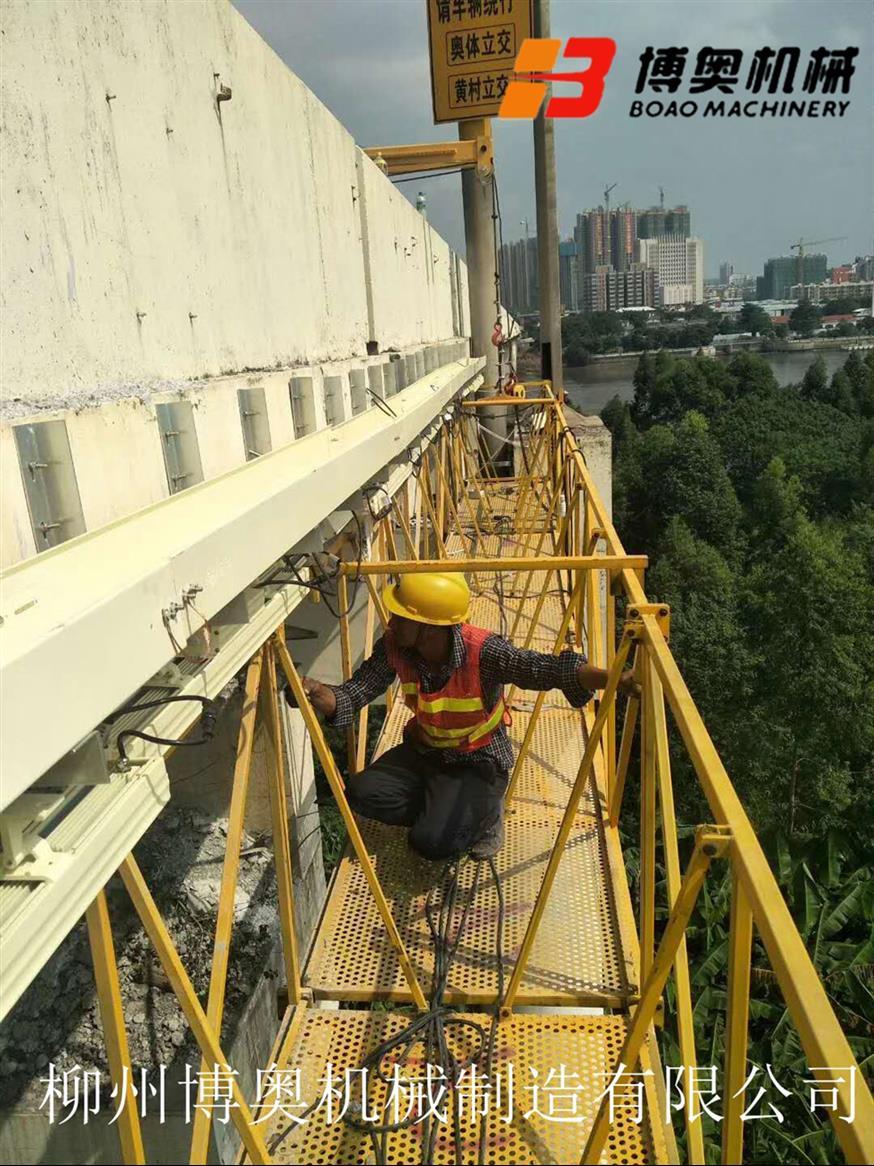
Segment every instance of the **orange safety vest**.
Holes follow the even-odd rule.
[[[466,651],[465,663],[453,671],[444,687],[434,692],[422,692],[418,670],[401,654],[390,628],[386,629],[384,637],[388,661],[398,676],[406,705],[415,713],[415,718],[429,744],[436,748],[469,751],[480,749],[489,743],[502,724],[510,725],[511,721],[502,693],[493,709],[487,712],[483,694],[480,672],[481,645],[494,633],[463,622],[461,631]]]

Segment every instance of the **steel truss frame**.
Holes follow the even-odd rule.
[[[668,648],[669,610],[647,602],[641,580],[646,558],[625,554],[556,398],[540,384],[531,459],[512,486],[517,530],[522,530],[521,554],[503,559],[476,553],[501,526],[508,500],[503,481],[477,473],[475,410],[488,402],[468,402],[450,425],[443,425],[416,469],[416,497],[400,501],[376,526],[377,560],[344,567],[340,580],[343,675],[351,674],[352,650],[347,611],[348,578],[358,571],[368,589],[365,649],[372,641],[377,621],[385,625],[379,583],[391,573],[445,570],[448,561],[477,580],[502,572],[531,579],[542,571],[540,604],[554,577],[565,576],[563,617],[552,650],[559,651],[572,630],[584,637],[590,659],[609,673],[504,999],[504,1016],[510,1015],[586,782],[598,764],[604,778],[597,783],[607,829],[614,831],[620,816],[634,733],[641,730],[641,889],[638,934],[629,934],[630,901],[622,870],[611,871],[626,946],[636,968],[639,990],[628,1002],[628,1028],[614,1071],[631,1071],[645,1055],[658,1064],[654,1026],[667,979],[674,974],[681,1049],[686,1066],[695,1066],[691,985],[684,935],[712,859],[730,862],[732,883],[725,1089],[731,1093],[745,1078],[752,934],[758,930],[815,1076],[829,1072],[824,1066],[855,1066],[855,1060],[747,818]],[[345,822],[352,845],[416,1006],[424,1010],[427,1001],[344,792],[343,780],[289,653],[280,626],[274,627],[248,665],[207,1008],[203,1009],[134,859],[126,857],[118,870],[198,1041],[206,1065],[226,1064],[219,1042],[240,845],[256,717],[265,717],[274,747],[270,786],[285,971],[296,1025],[305,1005],[293,918],[293,889],[284,796],[282,730],[277,705],[277,672],[290,685]],[[101,889],[86,912],[111,1071],[118,1085],[129,1059],[106,897]],[[713,823],[698,828],[691,857],[682,876],[671,783],[667,705],[713,812]],[[853,1123],[841,1119],[850,1109],[849,1084],[830,1082],[839,1099],[831,1120],[848,1161],[861,1163],[874,1158],[874,1103],[859,1074]],[[235,1087],[233,1119],[252,1162],[270,1162],[267,1147],[245,1099]],[[656,947],[655,854],[659,820],[667,870],[668,922]],[[741,1161],[743,1128],[739,1103],[726,1109],[722,1135],[722,1162]],[[611,1127],[605,1099],[591,1127],[581,1161],[599,1162]],[[629,700],[617,750],[616,697],[621,673],[631,659],[641,694]],[[135,1110],[119,1125],[124,1162],[145,1161]],[[363,764],[366,717],[348,735],[349,772]],[[204,1161],[209,1137],[209,1115],[195,1123],[190,1161]],[[507,794],[511,798],[544,702],[536,703]],[[704,1141],[692,1122],[687,1126],[689,1161],[704,1162]],[[627,599],[626,621],[618,633],[615,604],[620,593]],[[657,1089],[646,1096],[653,1121],[658,1110]],[[607,578],[604,613],[597,579]],[[457,544],[465,557],[453,557],[446,547]],[[554,540],[548,556],[541,553],[546,539]],[[401,537],[409,558],[397,555]]]

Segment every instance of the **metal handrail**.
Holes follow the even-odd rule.
[[[643,686],[643,700],[655,739],[650,746],[644,725],[644,752],[662,753],[661,768],[666,766],[667,742],[664,714],[655,714],[663,691],[716,824],[731,836],[728,852],[733,878],[725,1089],[728,1098],[744,1080],[749,1004],[749,970],[752,923],[760,935],[814,1076],[837,1091],[838,1104],[828,1115],[848,1163],[874,1162],[874,1101],[859,1071],[857,1063],[754,830],[677,665],[639,577],[633,567],[622,567],[615,574],[630,604],[644,610],[639,618],[640,640],[648,673]],[[593,524],[598,527],[609,557],[620,560],[626,552],[566,420],[561,403],[551,392],[555,442],[565,448]],[[737,1102],[726,1109],[723,1125],[723,1162],[739,1162],[742,1145],[741,1107]],[[642,832],[655,846],[655,762],[644,756]],[[692,1029],[691,1001],[679,991],[680,1028]],[[642,908],[649,928],[655,916],[652,900]],[[601,615],[590,604],[588,613],[591,627]],[[654,878],[641,892],[654,897]],[[840,1081],[829,1075],[838,1068],[845,1072]],[[640,936],[644,950],[651,945],[648,936]],[[676,849],[676,837],[672,847],[666,838],[666,853]],[[649,970],[642,961],[642,980]],[[608,789],[614,776],[608,769]],[[845,1119],[855,1109],[854,1121]]]

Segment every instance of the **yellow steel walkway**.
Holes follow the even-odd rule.
[[[523,416],[513,480],[482,474],[477,409],[496,402],[464,402],[412,466],[415,489],[403,489],[374,525],[371,560],[340,563],[336,580],[344,676],[351,676],[353,654],[369,655],[385,614],[379,590],[389,574],[446,570],[447,561],[467,574],[475,596],[470,620],[545,653],[573,645],[604,671],[604,690],[581,712],[559,694],[507,690],[517,759],[506,796],[508,837],[495,863],[459,862],[455,875],[412,854],[402,830],[356,819],[345,797],[343,779],[278,627],[248,664],[208,997],[202,1005],[132,854],[118,871],[203,1053],[202,1073],[228,1064],[220,1042],[246,799],[256,726],[264,718],[271,741],[267,763],[284,967],[289,1003],[255,1098],[248,1099],[233,1072],[225,1086],[226,1109],[243,1142],[242,1160],[260,1163],[441,1163],[680,1162],[655,1027],[670,1002],[686,1079],[698,1070],[687,927],[712,864],[728,864],[731,876],[724,1054],[719,1080],[721,1148],[705,1146],[702,1122],[684,1108],[685,1162],[742,1162],[752,966],[767,959],[806,1058],[806,1074],[834,1103],[825,1114],[847,1162],[874,1161],[874,1102],[769,865],[669,650],[670,612],[643,592],[644,557],[625,553],[552,388],[540,382],[526,400],[504,401]],[[278,673],[289,683],[347,829],[349,842],[332,878],[322,919],[304,960],[297,950]],[[117,1122],[125,1164],[144,1161],[107,900],[102,890],[86,914],[111,1075],[128,1100]],[[710,813],[681,858],[671,778],[671,734],[687,752]],[[632,905],[618,830],[631,756],[640,767],[638,904]],[[217,1087],[196,1109],[189,1161],[206,1162]],[[346,734],[348,773],[365,766],[366,708]],[[368,594],[364,643],[352,645],[349,583]],[[407,713],[391,693],[378,750],[399,741]],[[437,960],[432,939],[434,889],[447,898]],[[638,688],[616,705],[620,677],[631,668]],[[447,1069],[449,1093],[429,1073]],[[666,877],[656,882],[657,853]]]
[[[627,1024],[622,1016],[570,1016],[514,1015],[502,1023],[494,1076],[511,1087],[487,1117],[485,1162],[512,1165],[578,1162],[597,1107],[597,1098],[621,1051]],[[368,1051],[408,1023],[409,1016],[358,1010],[331,1012],[311,1009],[301,1013],[300,1023],[290,1029],[276,1059],[281,1067],[300,1071],[301,1095],[316,1098],[323,1088],[327,1065],[358,1065]],[[341,1121],[297,1124],[285,1115],[265,1123],[268,1143],[282,1136],[274,1151],[275,1162],[325,1164],[374,1162],[368,1137]],[[622,1110],[608,1137],[606,1161],[632,1164],[670,1161],[660,1125],[651,1126],[647,1115],[637,1124],[633,1110]],[[570,1071],[564,1109],[550,1109],[546,1094],[534,1095],[528,1067],[540,1067],[539,1084],[544,1084],[549,1069],[564,1064]],[[388,1163],[417,1163],[420,1159],[422,1138],[420,1127],[414,1125],[393,1135]],[[463,1163],[478,1162],[479,1123],[471,1119],[469,1096],[461,1089]],[[433,1163],[450,1165],[456,1161],[450,1122],[445,1121],[437,1139]],[[384,1086],[372,1095],[377,1108],[386,1104],[387,1092]],[[461,1060],[472,1051],[460,1044],[455,1050]],[[482,1021],[482,1013],[470,1018]]]
[[[489,1116],[484,1161],[497,1163],[578,1161],[626,1034],[626,1012],[638,991],[631,909],[616,829],[608,825],[603,751],[599,749],[584,788],[515,1000],[516,1007],[616,1009],[619,1015],[510,1014],[501,1022],[493,1075],[514,1078],[509,1102]],[[554,691],[543,702],[506,816],[506,841],[496,861],[504,902],[503,964],[505,984],[518,958],[586,745],[593,712],[573,709],[561,692]],[[303,983],[316,1001],[411,1003],[413,997],[396,949],[390,942],[355,849],[348,844],[333,875],[325,910],[303,972]],[[277,1051],[278,1068],[300,1072],[303,1096],[315,1096],[329,1065],[357,1066],[371,1049],[410,1022],[407,1014],[341,1009],[298,1011]],[[431,992],[435,953],[424,906],[441,866],[418,858],[406,842],[406,830],[361,819],[361,836],[422,989]],[[568,603],[566,580],[541,570],[469,574],[474,592],[469,622],[508,635],[515,624],[514,642],[548,653],[554,650]],[[443,537],[446,558],[535,556],[540,532],[545,535],[539,558],[554,553],[559,522],[552,521],[540,496],[532,497],[524,534],[513,531],[520,491],[483,480],[468,521],[458,502],[455,528]],[[499,1001],[495,951],[496,889],[487,883],[479,887],[441,999],[456,1008],[493,1006]],[[368,1135],[341,1121],[328,1122],[315,1115],[299,1126],[282,1116],[266,1123],[267,1145],[282,1137],[274,1156],[281,1162],[372,1162]],[[668,1141],[657,1111],[657,1091],[647,1079],[641,1121],[619,1119],[608,1136],[607,1158],[621,1162],[668,1162]],[[543,1080],[562,1065],[568,1067],[574,1119],[560,1122],[531,1106],[533,1073]],[[512,695],[510,736],[517,753],[531,722],[537,693],[515,690]],[[374,756],[399,743],[409,714],[402,702],[395,702],[383,725]],[[389,1162],[419,1161],[422,1132],[416,1125],[394,1134]],[[437,1138],[434,1162],[456,1161],[451,1124]],[[472,1120],[464,1130],[463,1161],[478,1162],[478,1124]],[[469,889],[473,867],[468,865],[459,877],[462,891]],[[569,628],[560,643],[582,650]],[[617,905],[617,878],[624,919]]]
[[[592,773],[518,995],[519,1004],[556,1005],[622,1005],[636,988],[630,962],[624,956],[609,872],[607,848],[618,840],[605,837],[602,802]],[[505,966],[511,969],[525,932],[585,744],[585,714],[570,708],[560,692],[553,692],[538,721],[506,822],[506,842],[497,860],[506,899]],[[347,846],[337,869],[303,981],[317,998],[354,1000],[388,999],[407,1002],[412,998],[393,948],[386,943],[386,935],[353,849]],[[427,994],[433,969],[432,943],[425,916],[424,899],[435,880],[435,864],[419,859],[408,847],[404,830],[362,820],[362,834],[405,943]],[[445,1000],[456,1005],[494,1003],[497,989],[493,934],[496,905],[494,888],[481,889],[450,975]],[[498,597],[491,591],[474,598],[469,622],[501,632],[515,615],[519,600],[506,600],[503,619]],[[549,597],[530,646],[551,652],[565,607],[557,595]],[[517,691],[513,700],[511,738],[518,748],[525,734],[536,694]],[[409,712],[399,701],[386,719],[375,756],[398,743]],[[490,558],[515,553],[517,540],[486,535],[484,551]],[[523,643],[537,596],[525,600],[516,642]],[[450,555],[461,552],[459,535],[445,541]]]
[[[736,842],[749,828],[742,811],[706,787],[722,780],[715,754],[666,648],[668,608],[647,602],[641,584],[643,562],[626,557],[548,385],[538,407],[526,405],[531,422],[513,482],[480,476],[470,434],[474,409],[443,433],[417,470],[417,498],[397,507],[376,543],[381,564],[357,567],[370,586],[367,653],[379,611],[378,586],[391,571],[439,569],[452,560],[467,572],[474,594],[469,620],[544,653],[572,646],[609,671],[607,689],[583,711],[572,709],[563,695],[510,690],[511,736],[518,759],[508,795],[505,844],[496,861],[504,909],[502,976],[496,965],[497,890],[489,881],[479,884],[439,1001],[480,1025],[499,1008],[497,1037],[489,1074],[493,1092],[481,1132],[461,1077],[444,1109],[429,1160],[436,1162],[679,1162],[676,1138],[666,1117],[665,1088],[654,1026],[667,977],[674,974],[681,1051],[685,1066],[696,1066],[685,928],[712,860],[735,860],[725,1089],[744,1081],[754,891]],[[360,820],[331,880],[326,907],[302,973],[303,992],[312,1002],[291,1008],[273,1054],[278,1072],[294,1075],[304,1098],[315,1099],[334,1070],[359,1067],[375,1048],[410,1025],[432,990],[437,971],[425,903],[441,867],[418,858],[406,843],[406,830]],[[405,1124],[391,1106],[388,1080],[372,1081],[368,1098],[392,1130],[381,1138],[318,1107],[301,1122],[263,1109],[266,1142],[277,1162],[423,1161],[428,1128],[422,1095]],[[670,781],[666,705],[670,705],[714,811],[714,825],[700,828],[685,875],[681,874]],[[641,731],[641,902],[635,920],[617,831],[624,786],[637,722]],[[827,1042],[811,1023],[812,1008],[799,1003],[792,975],[810,979],[811,966],[784,970],[790,982],[782,983],[803,1039],[818,1053]],[[655,921],[656,828],[660,809],[670,916],[657,951]],[[743,1131],[738,1100],[727,1099],[721,1160],[741,1161]],[[629,700],[620,740],[614,699],[620,671],[633,665],[642,696]],[[399,742],[409,713],[391,699],[375,755]],[[563,1120],[533,1097],[557,1073],[564,1074]],[[783,902],[766,887],[755,919],[766,942]],[[445,1056],[478,1065],[484,1052],[463,1045],[466,1029],[452,1028]],[[785,947],[804,950],[784,914],[769,952],[779,965]],[[702,1127],[685,1114],[688,1161],[704,1162]],[[833,1121],[849,1158],[858,1161],[865,1136]],[[405,1064],[421,1072],[435,1049],[412,1037]],[[832,1014],[825,1020],[832,1049],[853,1060]],[[330,777],[333,766],[312,714],[304,712]],[[341,625],[345,675],[352,674],[349,631]],[[349,764],[363,765],[362,747],[350,733]],[[616,595],[626,595],[626,625],[617,627]],[[463,899],[473,877],[471,863],[458,874]]]

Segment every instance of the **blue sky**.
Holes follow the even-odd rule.
[[[555,121],[560,226],[563,237],[571,231],[576,211],[599,204],[605,184],[618,184],[610,200],[644,207],[658,201],[658,185],[664,186],[667,204],[687,203],[692,211],[692,230],[704,239],[707,274],[715,274],[722,259],[734,263],[735,270],[759,273],[767,256],[787,253],[792,240],[848,236],[822,248],[834,264],[874,250],[874,4],[865,0],[657,0],[552,0],[552,36],[611,36],[618,46],[602,104],[590,119]],[[454,125],[434,126],[431,112],[425,0],[234,0],[235,6],[288,65],[344,123],[361,146],[432,141],[456,136]],[[852,103],[843,119],[636,119],[629,116],[641,51],[648,47],[688,46],[690,61],[704,45],[744,50],[743,82],[752,52],[763,46],[797,45],[803,52],[793,98],[811,100],[800,91],[806,57],[812,48],[860,48],[849,96]],[[523,235],[522,219],[535,220],[531,124],[494,121],[497,168],[505,241]],[[427,192],[430,221],[455,248],[464,251],[460,180],[456,174],[400,186],[412,202],[420,188]],[[688,98],[688,79],[678,96]]]

